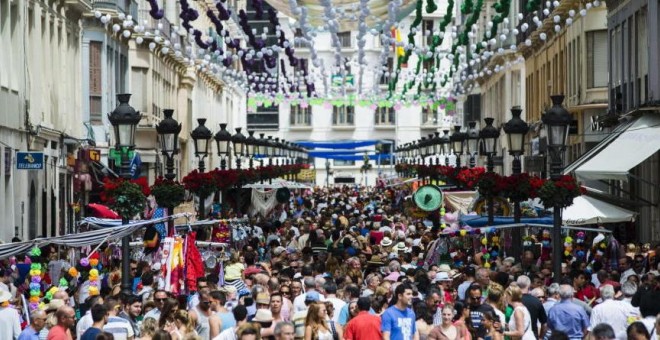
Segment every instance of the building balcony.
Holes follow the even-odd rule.
[[[92,4],[92,0],[65,0],[64,2],[66,6],[67,6],[73,10],[76,11],[83,13],[92,10],[93,6]]]
[[[91,1],[92,8],[99,11],[116,15],[120,14],[129,15],[133,16],[133,20],[137,20],[138,16],[138,5],[136,0],[82,0],[80,1],[87,2]]]
[[[159,20],[153,19],[149,13],[150,9],[139,9],[137,18],[138,22],[142,23],[146,22],[145,28],[150,29],[159,29],[162,35],[170,38],[172,45],[179,43],[181,43],[181,37],[177,34],[172,37],[172,25],[167,18],[163,17],[163,18]],[[158,24],[161,24],[161,28],[159,28]]]

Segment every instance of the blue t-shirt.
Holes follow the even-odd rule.
[[[99,334],[103,331],[101,329],[90,327],[83,333],[80,339],[81,340],[95,340],[98,334]]]
[[[408,307],[404,310],[400,310],[395,306],[391,306],[381,316],[382,321],[381,332],[390,332],[390,340],[411,340],[416,332],[415,315],[412,309]]]

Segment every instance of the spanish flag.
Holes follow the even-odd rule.
[[[393,38],[395,38],[396,43],[401,43],[402,39],[400,30],[393,26],[391,30],[391,34]],[[405,55],[405,51],[403,47],[394,45],[394,49],[397,57],[402,57]]]

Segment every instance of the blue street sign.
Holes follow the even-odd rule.
[[[17,169],[22,170],[38,170],[43,169],[44,165],[44,156],[43,152],[17,152]]]

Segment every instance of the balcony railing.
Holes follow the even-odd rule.
[[[138,19],[140,23],[147,22],[146,27],[148,29],[157,29],[160,22],[162,25],[162,29],[160,29],[161,34],[165,36],[170,38],[172,45],[179,43],[181,43],[181,39],[178,34],[172,35],[172,24],[164,17],[159,20],[153,19],[149,13],[150,9],[140,9],[138,12]]]

